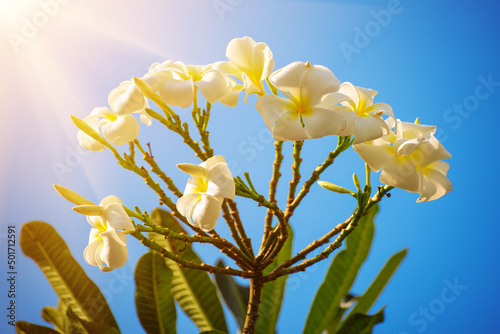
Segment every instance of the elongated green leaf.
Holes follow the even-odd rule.
[[[44,222],[34,221],[23,225],[20,236],[20,245],[22,250],[25,255],[33,259],[41,269],[63,304],[70,308],[81,319],[86,321],[98,323],[118,329],[118,326],[102,293],[92,280],[91,281],[82,268],[72,256],[69,249],[64,241],[52,226]]]
[[[373,315],[360,314],[360,313],[355,314],[351,317],[347,318],[341,325],[336,334],[371,334],[375,325],[384,321],[384,307],[375,314]]]
[[[200,332],[197,334],[225,334],[225,333],[218,330],[210,330],[206,331]]]
[[[42,317],[45,321],[54,325],[56,329],[60,331],[65,333],[69,331],[69,324],[64,314],[62,313],[56,308],[49,306],[47,306],[42,309]]]
[[[375,279],[370,286],[363,295],[359,297],[356,304],[353,308],[349,314],[352,315],[359,313],[363,314],[368,313],[373,305],[376,301],[383,290],[405,257],[407,253],[407,249],[403,249],[403,250],[393,255],[386,263]]]
[[[250,290],[248,286],[243,286],[237,283],[232,276],[219,274],[215,274],[215,280],[218,288],[226,304],[235,317],[236,320],[241,329],[243,327],[245,322],[246,312],[246,307],[248,303]],[[221,259],[217,262],[217,266],[222,268],[226,267],[225,262]]]
[[[276,333],[276,327],[282,304],[284,296],[284,292],[288,276],[282,276],[276,280],[269,282],[264,286],[259,313],[259,317],[256,325],[256,329],[255,333],[262,334]],[[293,232],[290,226],[288,228],[289,236],[280,252],[274,262],[269,265],[264,271],[264,274],[267,274],[276,268],[280,264],[292,256],[293,236]]]
[[[98,323],[82,319],[75,314],[69,307],[66,313],[67,318],[71,323],[72,328],[76,328],[83,329],[83,333],[94,334],[120,334],[119,330],[115,327],[112,327],[102,323]]]
[[[324,281],[318,290],[312,304],[304,329],[304,333],[311,334],[320,334],[323,330],[332,328],[332,322],[339,322],[339,313],[343,314],[346,311],[340,305],[342,298],[348,294],[355,280],[361,266],[367,258],[373,238],[374,232],[374,219],[375,215],[378,211],[378,206],[374,205],[370,210],[369,213],[360,219],[358,227],[346,238],[346,248],[337,254],[333,260],[328,270]]]
[[[173,297],[170,292],[171,287],[172,273],[159,253],[150,251],[144,254],[138,262],[135,271],[136,292],[135,297],[136,308],[139,319],[147,334],[174,334],[177,332],[176,327],[176,309]]]
[[[180,268],[178,264],[172,260],[166,259],[165,262],[172,271],[173,274],[171,286],[171,293],[181,308],[193,321],[201,331],[217,329],[227,333],[227,327],[223,311],[222,305],[219,299],[215,285],[211,280],[207,272],[185,268]],[[172,252],[178,253],[182,258],[195,263],[203,263],[196,253],[195,253],[190,245],[180,241],[176,241],[165,239],[164,236],[154,233],[150,233],[150,238],[157,242],[161,246]],[[177,233],[186,233],[184,230],[171,214],[161,209],[155,209],[151,214],[151,218],[156,224],[169,229]]]
[[[60,332],[48,327],[38,325],[23,321],[16,321],[15,323],[15,327],[16,333],[21,334],[60,334]]]

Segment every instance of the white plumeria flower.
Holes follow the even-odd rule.
[[[389,135],[375,140],[353,145],[354,149],[373,171],[377,172],[381,170],[380,181],[385,184],[404,189],[410,192],[416,192],[421,195],[417,202],[423,202],[438,199],[452,190],[452,184],[446,176],[449,167],[447,163],[439,160],[451,158],[451,155],[434,136],[437,127],[397,121],[396,133],[390,131]],[[388,122],[390,128],[392,122]]]
[[[97,131],[101,131],[105,138],[111,143],[115,145],[122,145],[131,141],[137,138],[140,129],[139,124],[135,118],[131,115],[119,116],[108,108],[104,107],[98,107],[93,109],[90,115],[83,120]],[[96,151],[100,151],[104,149],[104,146],[80,130],[77,135],[77,139],[81,146],[89,150]]]
[[[152,91],[159,91],[160,96],[167,104],[187,108],[194,102],[195,86],[199,89],[208,102],[213,103],[226,95],[233,86],[230,79],[226,74],[219,70],[214,68],[211,64],[207,65],[186,65],[181,62],[173,62],[169,60],[159,64],[153,64],[148,73],[142,78],[150,87]]]
[[[340,82],[329,69],[323,66],[300,62],[294,62],[273,73],[269,79],[274,86],[288,98],[283,98],[273,95],[261,96],[257,101],[255,106],[262,116],[267,126],[271,130],[274,140],[291,140],[296,141],[314,138],[319,138],[329,135],[336,135],[342,132],[346,126],[346,122],[343,116],[338,113],[342,111],[346,111],[347,107],[343,106],[334,106],[326,109],[321,103],[323,99],[328,95],[338,91]]]
[[[235,187],[234,180],[226,162],[222,156],[218,155],[208,159],[204,162],[198,165],[187,163],[177,165],[178,168],[191,175],[186,185],[183,196],[179,198],[176,205],[179,212],[188,219],[188,222],[194,226],[206,231],[214,229],[220,213],[224,198],[235,199]]]
[[[145,109],[149,107],[147,101],[137,86],[132,81],[124,81],[116,88],[111,91],[108,97],[108,103],[115,114],[119,116],[125,116],[134,113],[139,113],[141,122],[149,126],[152,124],[152,117],[148,115]]]
[[[374,90],[355,86],[349,82],[345,82],[340,85],[338,93],[331,94],[323,100],[322,105],[328,108],[336,105],[340,102],[344,106],[348,107],[347,111],[343,110],[338,112],[345,118],[347,122],[346,128],[339,134],[341,136],[354,135],[354,144],[361,143],[369,140],[373,140],[389,134],[390,129],[386,123],[381,117],[384,114],[396,121],[391,107],[385,103],[373,103],[373,98],[378,92]]]
[[[226,104],[232,106],[236,97],[236,104],[240,90],[246,90],[245,103],[248,103],[248,96],[252,94],[265,95],[263,81],[267,79],[272,72],[274,68],[275,63],[273,59],[273,55],[269,47],[263,42],[256,43],[252,38],[247,36],[242,38],[235,38],[229,42],[226,51],[226,57],[230,60],[216,63],[213,65],[227,74],[236,78],[242,81],[243,85],[235,86],[232,90],[232,96],[227,98],[231,100]]]
[[[115,196],[108,196],[102,200],[99,205],[79,205],[73,208],[77,212],[87,215],[87,220],[92,227],[89,237],[89,243],[84,252],[84,258],[89,265],[98,266],[103,272],[108,272],[112,270],[123,266],[126,262],[128,258],[126,244],[126,232],[119,230],[134,230],[134,226],[123,207],[120,199]]]

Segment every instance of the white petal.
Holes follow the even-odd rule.
[[[135,230],[134,226],[125,210],[122,205],[122,204],[114,202],[106,205],[101,216],[103,220],[107,221],[108,228],[111,227],[114,229]]]
[[[235,185],[233,177],[229,169],[227,164],[224,162],[220,162],[209,168],[206,178],[208,181],[208,187],[206,191],[206,194],[221,197],[231,199],[235,199]]]
[[[105,107],[97,107],[93,109],[90,115],[93,116],[102,117],[106,117],[115,115],[109,108]]]
[[[228,75],[232,76],[241,80],[242,73],[243,73],[241,69],[236,66],[236,65],[229,61],[220,61],[213,64],[213,68],[217,69],[227,74]]]
[[[431,134],[435,133],[436,129],[436,126],[431,126],[412,123],[406,122],[402,122],[398,119],[397,126],[397,130],[396,134],[400,137],[411,139],[414,138],[429,138]]]
[[[419,192],[421,196],[416,202],[422,202],[434,200],[439,198],[443,196],[449,192],[453,189],[452,185],[450,181],[446,176],[446,172],[442,173],[442,170],[447,170],[448,164],[440,161],[436,163],[431,165],[420,172],[420,176],[422,179],[422,186]]]
[[[198,193],[193,193],[189,194],[186,194],[178,199],[176,205],[178,212],[187,218],[188,216],[188,210],[190,203],[196,199],[199,195]]]
[[[335,77],[332,71],[325,67],[320,65],[316,65],[312,66],[308,63],[306,63],[306,69],[301,79],[300,86],[300,99],[303,103],[307,103],[311,106],[315,106],[319,104],[325,96],[325,95],[333,93],[338,91],[341,82]]]
[[[411,158],[415,163],[418,167],[424,167],[434,162],[439,160],[451,158],[451,155],[437,139],[431,134],[429,140],[422,140],[415,150],[411,154]]]
[[[226,162],[225,158],[221,155],[217,155],[208,159],[199,165],[205,168],[209,169],[216,164],[219,163],[223,162],[224,163]]]
[[[358,105],[359,105],[359,96],[355,86],[351,83],[349,82],[345,82],[340,85],[339,90],[338,92],[342,94],[347,97],[348,97],[348,99],[344,105],[349,106],[351,106],[354,111],[356,110]]]
[[[192,220],[194,221],[195,225],[205,231],[213,230],[220,215],[223,200],[214,196],[209,195],[205,194],[201,194],[201,199],[193,211],[192,216]]]
[[[247,74],[246,72],[242,74],[242,76],[243,86],[246,93],[245,98],[245,103],[248,103],[248,96],[252,94],[257,94],[260,96],[265,94],[262,83],[260,82],[255,83]]]
[[[387,115],[391,120],[392,118],[392,122],[396,122],[396,120],[393,113],[392,107],[385,103],[375,103],[368,107],[365,111],[367,113],[373,113],[377,114],[381,113]]]
[[[97,266],[98,264],[96,260],[96,254],[98,249],[102,242],[102,241],[101,237],[87,246],[84,251],[84,258],[87,263],[94,266]]]
[[[270,75],[269,79],[271,83],[287,97],[291,100],[296,104],[300,104],[300,89],[302,78],[304,74],[307,70],[307,65],[303,62],[298,61],[290,64],[276,71]]]
[[[260,96],[256,103],[255,107],[259,112],[263,118],[266,125],[272,132],[276,122],[284,113],[292,110],[296,110],[296,105],[290,100],[272,95]]]
[[[253,56],[253,65],[252,63],[254,69],[259,69],[255,73],[256,77],[259,78],[258,76],[260,73],[260,80],[265,80],[270,76],[274,69],[275,63],[273,59],[273,55],[269,47],[264,42],[256,43]]]
[[[219,102],[229,107],[233,107],[237,106],[239,99],[239,95],[243,89],[245,87],[244,86],[240,84],[236,84],[226,95],[219,99]]]
[[[144,108],[145,100],[143,95],[137,86],[129,81],[124,83],[110,93],[108,100],[109,104],[112,108],[115,113],[120,116],[130,115],[132,113]]]
[[[305,130],[309,138],[320,138],[329,135],[336,135],[345,129],[347,123],[344,117],[333,111],[328,109],[317,108],[313,108],[310,114],[304,115],[302,116],[302,120],[305,126]]]
[[[355,124],[356,114],[349,107],[343,106],[336,106],[328,108],[334,111],[340,115],[344,118],[346,123],[346,127],[337,135],[341,136],[345,136],[354,135],[355,133]]]
[[[137,121],[132,115],[128,115],[126,116],[120,116],[113,122],[109,122],[102,125],[101,128],[102,132],[108,141],[115,145],[122,145],[127,143],[136,139],[139,133],[140,129],[139,123]]]
[[[205,183],[204,177],[200,177],[194,176],[193,178],[189,178],[186,184],[186,186],[183,193],[184,195],[193,194],[197,194],[202,192],[206,192],[207,186]]]
[[[230,88],[229,77],[222,72],[216,69],[212,69],[204,73],[201,80],[194,82],[194,83],[200,90],[205,98],[208,102],[213,103],[228,93]]]
[[[315,106],[317,107],[329,109],[338,105],[343,101],[347,101],[348,97],[338,92],[334,92],[329,94],[323,96],[323,97],[320,103]]]
[[[362,143],[363,142],[376,139],[389,134],[389,129],[386,123],[379,117],[369,114],[365,117],[355,115],[355,134],[354,132],[355,139],[354,144]]]
[[[418,174],[416,168],[410,159],[394,156],[384,167],[381,173],[380,177],[380,181],[385,184],[403,189],[404,189],[410,192],[414,192],[418,191],[419,185],[419,179]]]
[[[102,232],[103,230],[104,232],[107,228],[106,222],[102,220],[100,216],[87,216],[87,220],[90,225]]]
[[[102,237],[101,239],[100,234],[101,230],[100,232],[98,229],[94,228],[92,228],[89,234],[89,239],[88,243],[89,245],[95,242],[96,241],[102,240]]]
[[[122,204],[122,202],[120,198],[114,195],[110,195],[104,198],[103,198],[99,205],[103,207],[104,207],[109,204],[113,203],[117,203]]]
[[[188,80],[181,80],[169,79],[165,81],[161,87],[159,92],[161,97],[167,104],[182,107],[180,108],[185,108],[189,107],[192,103],[194,99],[194,90],[193,79],[189,78]]]
[[[140,114],[140,121],[145,124],[149,126],[153,125],[152,124],[152,117],[147,113],[145,109],[142,109],[136,112]],[[149,109],[149,107],[146,102],[146,105]]]
[[[100,234],[103,239],[103,245],[100,253],[98,259],[99,259],[98,263],[101,270],[108,271],[121,267],[126,263],[128,257],[126,243],[126,235],[122,232],[111,229]],[[103,269],[101,264],[106,264],[108,268]]]
[[[386,142],[378,145],[365,143],[353,145],[353,149],[356,151],[363,161],[367,163],[371,169],[375,172],[377,172],[384,168],[389,161],[395,156],[393,149],[390,143]]]
[[[250,71],[252,67],[252,62],[253,54],[256,43],[252,38],[247,36],[242,38],[235,38],[228,43],[226,50],[226,57],[235,65],[243,71]]]
[[[168,69],[168,66],[164,66],[163,65],[162,70],[156,69],[149,72],[147,74],[140,78],[143,81],[149,86],[152,92],[157,92],[166,80],[171,79],[172,79],[173,75],[171,70]],[[172,65],[174,63],[170,61]],[[157,65],[160,66],[162,65]]]
[[[275,125],[272,130],[273,137],[275,140],[286,141],[296,141],[308,139],[310,138],[305,130],[299,117],[296,111],[292,110],[285,113],[276,121]]]

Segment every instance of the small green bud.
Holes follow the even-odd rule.
[[[357,190],[359,191],[357,192],[361,192],[361,187],[359,179],[355,173],[353,175],[353,181],[355,185]]]
[[[349,194],[353,196],[355,196],[355,192],[337,185],[331,183],[326,181],[318,181],[317,184],[326,189],[334,192],[341,193]]]

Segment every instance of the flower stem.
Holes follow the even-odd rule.
[[[275,152],[276,150],[275,160],[273,164],[273,169],[272,178],[270,182],[269,189],[269,202],[276,205],[276,191],[279,179],[281,175],[280,171],[281,163],[284,158],[282,151],[283,141],[275,141]],[[273,211],[269,208],[266,213],[264,231],[261,246],[261,250],[270,234],[272,230]]]
[[[352,140],[348,137],[339,137],[339,141],[335,150],[330,152],[328,156],[322,164],[317,166],[308,180],[304,184],[302,188],[291,204],[287,208],[285,215],[287,220],[292,216],[295,209],[300,203],[307,194],[314,183],[318,180],[320,175],[331,165],[334,163],[335,158],[350,146],[352,145]]]
[[[250,281],[250,297],[249,299],[244,327],[242,331],[245,334],[253,334],[256,328],[256,324],[259,316],[259,312],[264,284],[260,278],[252,278]]]

